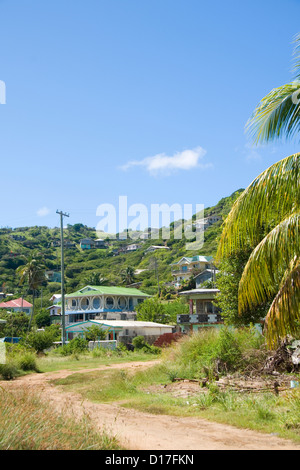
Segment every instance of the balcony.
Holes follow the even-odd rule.
[[[211,314],[207,314],[203,313],[204,314],[181,314],[177,315],[177,324],[189,324],[210,323],[217,323],[222,322],[222,318],[220,314],[215,313],[215,314],[209,313]]]

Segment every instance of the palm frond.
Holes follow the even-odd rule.
[[[272,139],[281,137],[292,138],[300,129],[300,79],[294,81],[273,89],[260,101],[246,125],[246,131],[254,141],[254,143],[266,142]]]
[[[287,273],[277,294],[273,301],[265,320],[265,332],[269,347],[273,349],[277,347],[281,338],[285,337],[289,334],[293,336],[299,331],[300,311],[300,306],[299,302],[300,296],[300,260],[298,259],[291,270]]]
[[[291,215],[280,223],[272,230],[268,234],[257,246],[252,252],[246,265],[239,285],[239,309],[240,313],[270,300],[277,292],[283,276],[293,259],[295,261],[300,260],[300,212]]]
[[[217,256],[217,260],[246,246],[256,246],[264,236],[264,232],[268,232],[275,226],[292,213],[300,211],[300,154],[294,154],[274,164],[259,175],[246,189],[236,201],[224,223],[222,234],[218,248]]]

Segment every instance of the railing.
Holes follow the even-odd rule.
[[[201,313],[197,314],[181,314],[177,315],[177,324],[190,323],[190,324],[201,323],[217,323],[222,321],[222,318],[220,314],[216,313]]]

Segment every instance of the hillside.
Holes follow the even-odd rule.
[[[186,240],[172,238],[172,231],[175,224],[171,224],[171,238],[167,240],[158,239],[142,240],[106,240],[107,247],[103,249],[82,250],[79,243],[81,239],[86,237],[97,238],[96,230],[79,223],[68,225],[64,232],[64,238],[74,245],[65,249],[65,268],[66,290],[69,293],[87,284],[95,283],[95,275],[105,278],[107,283],[111,285],[121,285],[124,281],[123,272],[128,267],[134,268],[135,274],[134,282],[141,282],[141,289],[150,294],[155,294],[157,290],[157,279],[154,267],[156,258],[160,285],[162,286],[172,280],[170,264],[184,256],[192,256],[196,254],[215,256],[218,240],[222,230],[221,225],[231,208],[233,203],[243,190],[238,190],[228,197],[223,198],[214,206],[205,209],[204,216],[219,216],[223,218],[205,230],[204,245],[200,253],[186,251]],[[15,295],[28,294],[26,286],[19,286],[19,279],[16,273],[16,268],[25,262],[24,258],[37,252],[42,254],[45,265],[48,270],[60,271],[60,246],[53,246],[53,242],[59,241],[60,233],[59,228],[50,228],[43,226],[36,226],[32,227],[20,227],[13,230],[0,228],[0,282],[1,290]],[[56,282],[49,282],[43,288],[43,305],[46,306],[52,293],[60,291],[60,284]],[[161,250],[150,253],[144,253],[150,245],[167,245],[171,250]],[[136,251],[124,253],[120,252],[121,249],[136,242],[141,246]]]

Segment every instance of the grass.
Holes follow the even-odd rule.
[[[6,391],[0,387],[0,450],[114,450],[121,449],[116,439],[103,432],[98,434],[94,429],[90,421],[86,416],[79,421],[54,412],[43,402],[37,396],[26,390],[12,390]]]
[[[101,350],[85,354],[75,354],[68,356],[61,356],[53,354],[49,354],[46,356],[38,358],[37,363],[38,369],[42,372],[53,372],[65,369],[75,371],[88,368],[96,368],[102,365],[107,365],[119,363],[139,361],[148,361],[157,358],[157,355],[152,355],[142,352],[123,352],[105,351]]]

